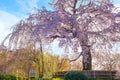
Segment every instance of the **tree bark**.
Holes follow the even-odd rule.
[[[83,66],[83,70],[92,70],[92,58],[90,50],[90,46],[89,45],[86,45],[82,46],[82,53],[83,59],[82,60]]]

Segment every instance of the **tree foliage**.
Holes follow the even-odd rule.
[[[32,76],[31,74],[34,74],[34,76],[40,77],[38,76],[39,74],[44,76],[45,77],[49,78],[53,76],[55,72],[66,70],[68,70],[70,66],[70,64],[67,60],[63,59],[65,60],[62,60],[59,55],[55,55],[51,53],[45,53],[44,51],[43,55],[44,59],[42,64],[42,61],[41,54],[39,50],[38,51],[34,51],[29,48],[31,47],[26,48],[18,49],[14,51],[9,52],[11,51],[3,52],[2,50],[0,53],[0,72],[9,74],[13,74],[17,77],[24,78],[28,78]],[[42,65],[44,62],[44,68],[41,67],[43,67]],[[41,72],[44,71],[44,73]],[[43,69],[45,70],[42,70]]]
[[[69,52],[69,46],[75,53],[79,53],[80,54],[78,50],[81,47],[83,59],[83,65],[84,69],[91,69],[91,56],[90,51],[92,50],[96,50],[93,48],[100,48],[100,46],[106,46],[111,48],[111,45],[117,41],[120,41],[120,34],[119,36],[120,30],[120,12],[115,12],[115,6],[113,5],[111,0],[65,0],[53,0],[52,6],[56,9],[52,11],[48,11],[48,10],[44,8],[42,9],[38,9],[36,13],[32,14],[27,18],[24,20],[22,20],[17,24],[13,30],[12,34],[9,35],[9,40],[10,46],[14,47],[23,47],[27,46],[23,43],[25,43],[29,44],[29,41],[33,41],[33,43],[40,44],[42,40],[43,41],[49,43],[50,43],[56,39],[58,39],[59,43],[59,46],[63,48],[67,51]]]

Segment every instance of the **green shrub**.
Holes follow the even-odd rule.
[[[5,80],[16,80],[16,76],[12,75],[7,75],[9,74],[5,75]]]
[[[39,80],[39,78],[35,77],[30,77],[30,80]]]
[[[66,72],[64,76],[64,80],[89,80],[87,76],[83,73],[79,71],[68,71],[70,72]]]
[[[16,77],[17,76],[11,75],[5,74],[7,75],[0,73],[0,80],[17,80]]]
[[[30,80],[53,80],[51,79],[44,78],[34,77],[30,77]]]
[[[5,77],[1,72],[0,74],[0,80],[6,79],[5,78]]]
[[[94,79],[92,78],[88,80],[116,80],[118,79],[106,78],[98,78]]]

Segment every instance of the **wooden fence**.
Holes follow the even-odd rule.
[[[117,71],[96,71],[87,70],[83,71],[80,71],[86,74],[89,78],[95,78],[93,79],[98,78],[109,78],[114,79],[115,77],[115,75]],[[60,72],[55,73],[54,77],[53,75],[54,79],[56,77],[64,77],[64,74],[68,71],[64,71]]]

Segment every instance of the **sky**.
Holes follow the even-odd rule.
[[[20,20],[26,17],[27,16],[29,15],[27,14],[34,12],[35,10],[35,8],[42,8],[43,6],[47,8],[45,9],[52,10],[52,8],[48,3],[53,0],[0,0],[0,43],[5,37],[5,35],[6,37],[8,33],[9,35],[12,26],[16,24]],[[119,6],[120,4],[120,0],[114,0],[114,4],[117,6]],[[56,47],[55,45],[54,47]],[[57,48],[56,50],[58,50]]]
[[[29,15],[27,14],[34,12],[35,10],[35,8],[40,8],[44,6],[49,10],[53,10],[52,9],[48,3],[49,2],[51,1],[49,0],[0,0],[0,42],[3,40],[6,35],[10,33],[10,30],[12,26],[16,24],[19,20],[24,18],[24,17]]]

